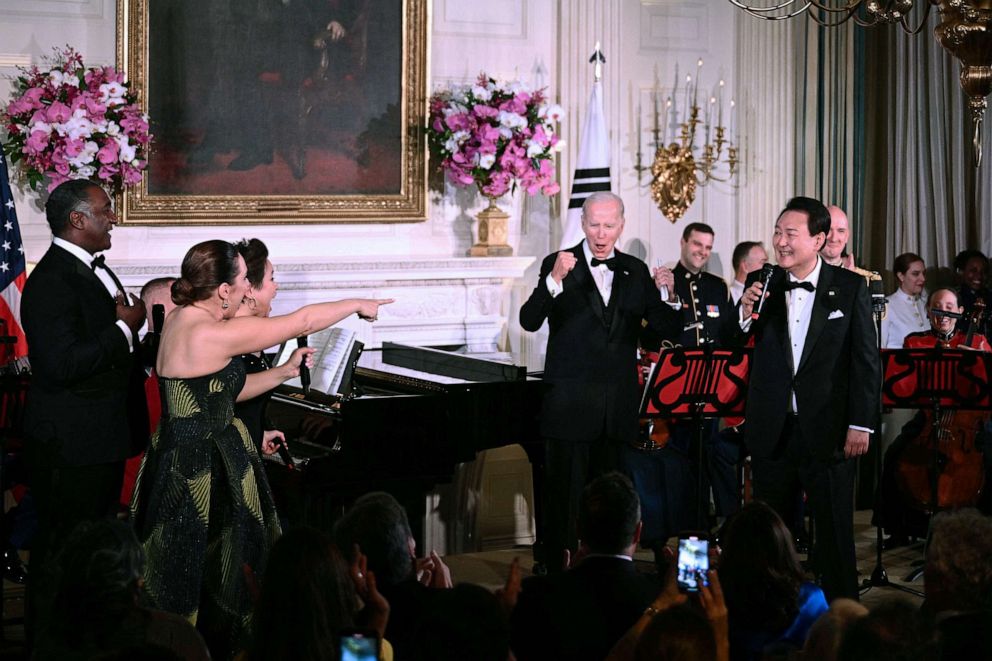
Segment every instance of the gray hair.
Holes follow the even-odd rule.
[[[609,191],[598,191],[593,193],[584,200],[582,207],[582,219],[586,217],[588,207],[592,204],[610,201],[616,202],[619,205],[620,217],[624,218],[624,204],[621,197]]]
[[[933,534],[927,550],[927,580],[938,582],[960,610],[978,610],[990,606],[992,587],[992,563],[988,562],[992,554],[992,519],[972,507],[951,512],[940,513],[933,521]]]

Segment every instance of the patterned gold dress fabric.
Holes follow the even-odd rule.
[[[245,383],[244,364],[235,359],[217,373],[195,378],[159,378],[162,402],[162,419],[141,466],[131,506],[135,529],[147,556],[145,588],[158,608],[187,617],[202,632],[214,658],[227,658],[242,647],[252,608],[246,573],[261,578],[268,549],[280,533],[278,518],[257,450],[241,420],[234,416],[234,399]]]

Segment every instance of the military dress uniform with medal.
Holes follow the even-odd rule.
[[[632,478],[641,500],[643,528],[642,546],[658,550],[671,537],[683,530],[708,528],[707,522],[696,521],[695,491],[698,451],[693,445],[694,426],[687,422],[672,424],[667,444],[662,448],[649,450],[630,448],[624,453],[624,469]],[[727,286],[721,278],[706,272],[692,273],[680,261],[673,270],[682,330],[675,345],[690,348],[719,345],[721,323],[735,314],[730,302]],[[670,345],[647,331],[642,336],[642,345],[649,351],[659,351]],[[716,421],[704,421],[703,437],[709,446],[716,431]],[[736,498],[736,488],[731,495]]]

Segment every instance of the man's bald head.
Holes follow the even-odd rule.
[[[839,265],[850,238],[848,217],[844,211],[835,205],[831,205],[827,207],[830,216],[831,224],[829,233],[820,254],[826,262],[835,265]]]

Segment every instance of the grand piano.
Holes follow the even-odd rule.
[[[427,494],[440,484],[451,482],[458,464],[473,460],[479,451],[520,443],[532,464],[535,504],[542,501],[543,450],[537,419],[543,390],[542,381],[511,361],[507,354],[473,354],[385,343],[382,349],[363,351],[353,366],[353,376],[344,396],[332,398],[312,390],[308,393],[285,385],[275,392],[267,410],[271,423],[286,434],[294,465],[292,471],[281,461],[266,462],[269,476],[280,510],[291,523],[328,528],[348,504],[361,494],[382,489],[394,495],[407,510],[418,548],[424,549],[422,524]],[[540,531],[540,506],[534,508]]]

